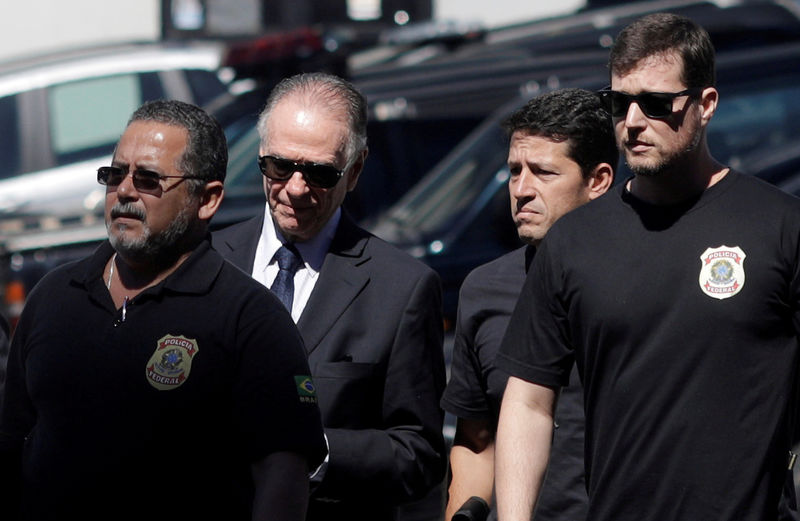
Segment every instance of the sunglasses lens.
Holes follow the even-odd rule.
[[[622,117],[626,115],[630,104],[632,100],[630,96],[621,93],[613,92],[607,97],[610,99],[610,112],[613,117]]]
[[[157,173],[144,170],[136,170],[133,174],[133,183],[135,188],[140,191],[156,191],[160,189],[160,179]]]
[[[644,93],[637,95],[632,95],[614,91],[605,91],[601,93],[601,98],[606,108],[610,113],[612,117],[618,118],[627,116],[629,107],[632,102],[636,102],[639,107],[646,116],[652,118],[663,118],[669,116],[672,112],[672,103],[675,96],[670,94],[656,93]]]
[[[294,164],[290,161],[269,156],[259,157],[258,163],[263,175],[275,180],[286,180],[292,176],[294,169]]]
[[[336,184],[341,176],[341,172],[332,166],[315,164],[301,164],[288,160],[271,156],[260,156],[258,162],[262,174],[271,179],[281,181],[287,180],[292,176],[295,171],[300,171],[308,184],[315,187],[322,188],[331,188]]]
[[[325,165],[306,165],[304,174],[311,185],[323,188],[330,188],[336,185],[342,172],[331,166]]]
[[[640,94],[637,100],[644,113],[649,117],[656,118],[662,118],[668,116],[672,113],[672,103],[673,99],[671,96],[667,96],[651,93]]]
[[[121,169],[114,167],[100,167],[97,172],[97,179],[100,184],[113,187],[120,185],[126,174]]]

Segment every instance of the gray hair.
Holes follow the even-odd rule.
[[[350,82],[331,74],[317,72],[300,74],[284,79],[273,88],[260,115],[257,127],[262,144],[266,145],[268,141],[267,123],[272,111],[280,101],[292,95],[303,96],[317,104],[323,104],[332,110],[343,110],[347,116],[349,128],[345,151],[348,166],[352,164],[359,153],[367,147],[367,103],[365,98]]]

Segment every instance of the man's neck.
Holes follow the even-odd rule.
[[[650,204],[664,206],[678,204],[700,196],[703,192],[723,179],[730,169],[719,163],[707,153],[694,160],[664,171],[654,176],[647,176],[637,175],[628,183],[627,188],[636,198]]]
[[[110,259],[105,270],[105,277],[106,285],[116,305],[121,305],[123,301],[132,299],[146,289],[160,283],[172,273],[191,255],[192,251],[187,251],[168,258],[151,259],[145,262],[134,258],[126,258],[124,254],[116,253]]]

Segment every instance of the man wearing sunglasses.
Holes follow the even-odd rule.
[[[315,485],[309,505],[308,520],[395,520],[399,506],[424,495],[444,478],[445,449],[442,432],[443,414],[438,404],[445,382],[442,341],[441,292],[438,277],[431,269],[356,226],[340,208],[348,191],[355,187],[367,156],[366,135],[367,101],[350,83],[331,75],[316,73],[286,78],[272,90],[258,123],[261,140],[258,158],[267,200],[264,214],[215,233],[214,245],[225,257],[281,296],[294,318],[303,337],[318,394],[330,457],[311,479]]]
[[[585,389],[588,516],[592,521],[774,520],[781,518],[783,486],[791,483],[787,472],[795,406],[800,318],[800,201],[761,181],[735,172],[715,161],[708,148],[705,132],[720,99],[714,84],[714,51],[707,33],[689,19],[669,14],[654,14],[635,21],[620,33],[610,54],[611,87],[599,94],[612,114],[617,143],[634,175],[603,197],[564,216],[550,229],[534,260],[498,355],[498,366],[510,374],[501,409],[497,439],[497,491],[500,520],[529,521],[547,465],[557,390],[568,382],[571,367],[576,363]]]
[[[226,138],[218,123],[196,106],[176,101],[158,101],[145,104],[133,114],[114,152],[111,166],[98,169],[97,178],[106,188],[105,214],[108,238],[89,258],[62,266],[47,275],[31,293],[14,334],[0,419],[0,490],[4,490],[0,519],[208,519],[301,521],[305,516],[308,494],[307,473],[324,459],[325,445],[320,415],[301,339],[288,313],[271,293],[230,264],[211,248],[207,227],[222,198],[227,162]]]

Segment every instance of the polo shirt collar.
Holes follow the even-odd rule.
[[[144,291],[147,292],[160,292],[165,289],[180,293],[193,293],[198,294],[208,292],[222,267],[224,262],[223,258],[210,247],[210,236],[207,236],[178,268],[159,284]],[[91,256],[77,263],[72,271],[72,279],[87,288],[99,279],[100,283],[106,285],[103,279],[106,264],[115,251],[107,240],[97,248]]]

